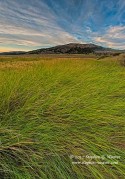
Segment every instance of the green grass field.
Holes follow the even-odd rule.
[[[59,57],[58,56],[49,58],[44,56],[20,57],[0,57],[0,107],[1,127],[0,131],[1,135],[1,145],[0,149],[1,157],[1,178],[4,179],[87,179],[123,179],[125,176],[125,126],[125,67],[121,66],[114,56],[101,60],[91,57],[74,56],[73,58]],[[90,162],[109,162],[109,164],[94,164],[72,163],[75,162],[81,162],[80,156],[82,156],[83,161]],[[96,158],[91,160],[88,156],[104,156],[105,159]],[[111,159],[107,157],[110,156],[117,156]]]

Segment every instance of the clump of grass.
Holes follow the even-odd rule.
[[[120,57],[120,62],[121,66],[125,67],[125,54],[121,54]]]
[[[0,97],[1,127],[0,131],[1,135],[1,145],[0,149],[1,157],[1,177],[4,178],[32,179],[37,178],[58,178],[62,179],[71,178],[124,178],[125,174],[125,168],[123,158],[125,157],[124,150],[125,149],[124,142],[124,116],[125,112],[124,108],[125,104],[124,84],[125,70],[112,61],[97,61],[93,59],[53,59],[49,60],[45,58],[41,58],[36,62],[25,62],[15,58],[9,62],[0,62],[2,63],[6,63],[6,65],[2,64],[0,75],[1,82],[0,83]],[[116,155],[120,156],[119,165],[76,165],[72,164],[72,160],[69,155],[77,156],[96,155]],[[37,58],[32,57],[32,61]]]

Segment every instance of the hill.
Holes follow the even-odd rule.
[[[97,54],[112,54],[121,53],[125,52],[125,51],[121,50],[116,50],[109,48],[107,48],[93,44],[84,44],[72,43],[68,43],[70,44],[56,46],[54,47],[47,48],[43,48],[35,50],[28,52],[28,54],[88,54],[92,53]]]
[[[27,53],[24,51],[12,51],[10,52],[4,52],[0,53],[0,55],[21,55]]]
[[[121,53],[125,53],[125,50],[119,50],[115,49],[107,48],[93,44],[89,43],[91,44],[86,44],[72,43],[68,43],[70,44],[60,45],[48,48],[43,48],[27,52],[23,51],[18,51],[6,52],[0,53],[0,55],[14,55],[31,54],[89,54],[106,55],[116,55]]]

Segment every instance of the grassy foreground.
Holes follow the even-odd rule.
[[[81,179],[85,178],[108,179],[121,179],[125,177],[125,166],[124,162],[125,158],[125,145],[124,141],[125,131],[125,68],[121,66],[115,61],[111,59],[103,60],[75,58],[71,59],[57,58],[48,59],[40,57],[29,57],[31,58],[17,57],[8,58],[0,57],[0,109],[1,127],[0,131],[1,137],[1,145],[0,149],[1,157],[1,178],[10,179]],[[81,162],[81,155],[84,162],[91,161],[101,162],[108,161],[108,164],[95,164],[71,163],[74,162]],[[103,156],[104,158],[92,158],[92,156]],[[117,157],[111,159],[108,155]]]

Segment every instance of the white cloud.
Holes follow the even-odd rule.
[[[40,1],[39,0],[37,4],[38,5],[33,7],[33,2],[35,1],[30,0],[29,4],[23,7],[23,4],[15,0],[13,1],[5,0],[4,2],[0,4],[0,12],[1,10],[0,17],[0,43],[5,46],[11,45],[18,46],[25,46],[24,49],[29,46],[33,49],[40,47],[44,47],[73,42],[78,42],[78,41],[74,36],[67,32],[59,26],[54,15],[54,14],[48,6],[44,3]]]
[[[106,30],[104,34],[102,34],[98,35],[93,38],[94,41],[101,44],[112,48],[125,49],[125,26],[112,26],[110,27]]]

